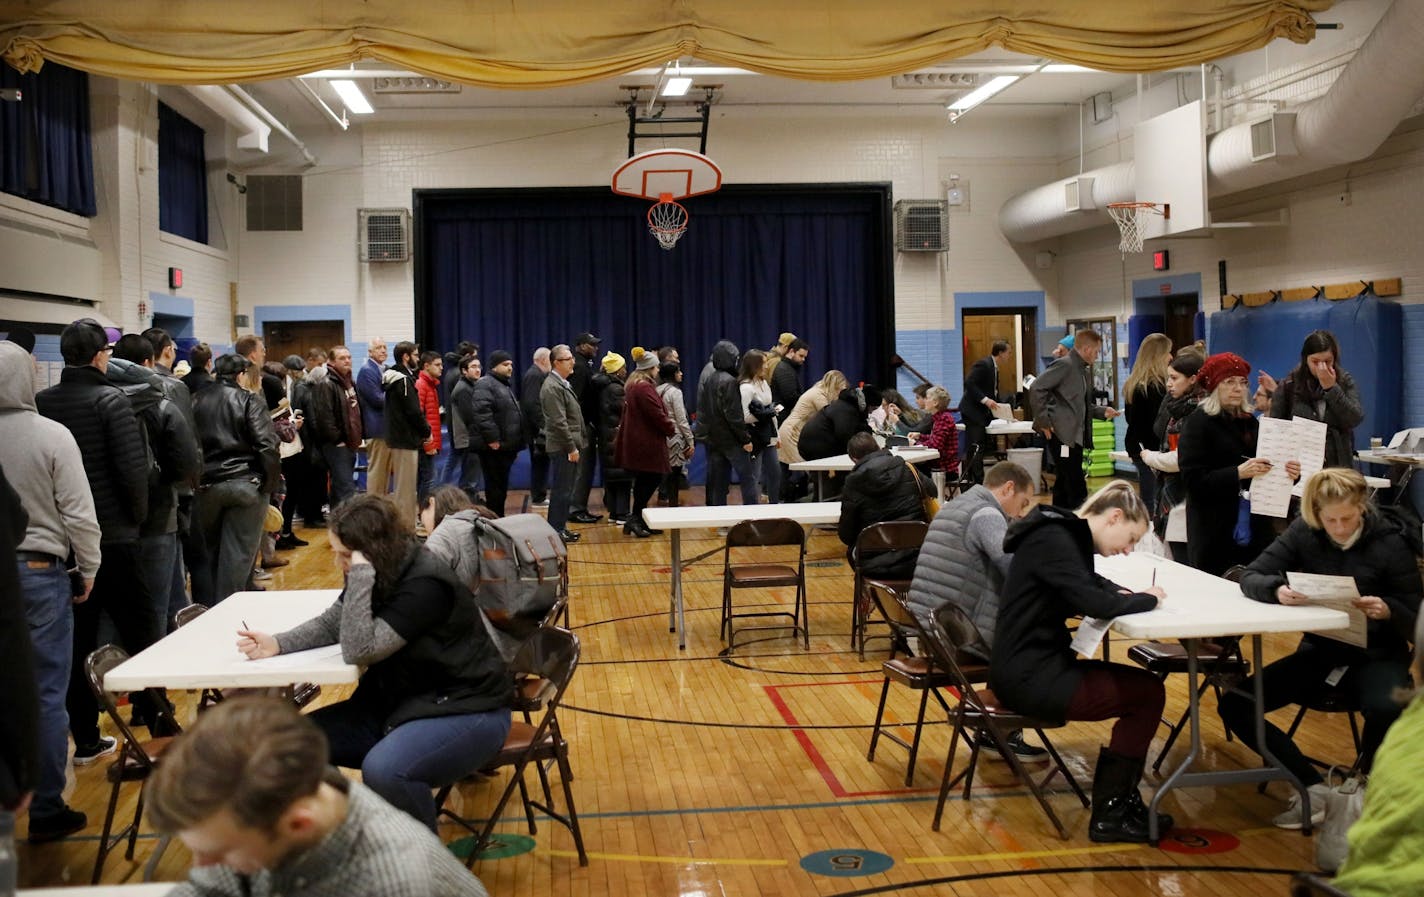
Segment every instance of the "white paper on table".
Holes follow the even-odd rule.
[[[303,668],[333,659],[340,660],[342,653],[342,647],[338,644],[296,652],[281,654],[271,657],[245,661],[248,663],[259,664],[266,668],[282,669],[297,668]]]
[[[1081,656],[1088,658],[1094,657],[1112,623],[1111,619],[1101,620],[1089,617],[1082,617],[1071,644],[1072,649]]]
[[[1345,612],[1350,620],[1347,629],[1318,631],[1317,634],[1359,647],[1366,647],[1368,635],[1368,621],[1363,611],[1353,605],[1353,600],[1360,597],[1357,584],[1353,577],[1297,572],[1286,572],[1287,580],[1291,589],[1306,596],[1310,602]]]
[[[1008,422],[1014,421],[1011,407],[1005,403],[1000,403],[991,411],[994,418]]]

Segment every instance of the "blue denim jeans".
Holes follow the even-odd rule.
[[[157,609],[154,619],[159,626],[153,637],[154,642],[168,633],[174,611],[172,597],[174,570],[179,558],[179,548],[176,533],[172,534],[144,536],[140,537],[140,574],[147,584],[150,597]]]
[[[418,455],[417,496],[419,506],[423,507],[426,499],[434,490],[436,483],[436,474],[438,466],[438,455],[429,454],[422,449]]]
[[[384,733],[382,720],[355,701],[346,701],[319,709],[309,716],[327,735],[334,765],[361,770],[363,782],[388,802],[435,830],[438,812],[431,790],[454,782],[482,767],[500,751],[511,727],[511,711],[507,708],[475,713],[413,720]]]
[[[739,479],[743,506],[760,503],[757,476],[750,453],[738,447],[726,452],[709,447],[706,478],[706,505],[711,506],[723,506],[727,504],[731,471],[735,468]]]
[[[767,497],[769,503],[779,503],[781,491],[781,467],[777,447],[769,445],[758,454],[755,464],[760,470],[760,481],[761,493]]]
[[[355,455],[353,450],[343,445],[323,444],[320,450],[330,472],[330,505],[333,509],[356,493],[354,477]]]
[[[20,561],[17,566],[34,653],[35,671],[39,702],[39,764],[31,817],[52,816],[65,808],[63,796],[68,758],[69,719],[66,704],[73,654],[73,609],[69,579],[63,565],[57,562],[46,568],[30,568],[28,562]]]

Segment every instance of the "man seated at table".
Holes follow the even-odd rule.
[[[922,492],[915,473],[905,461],[887,449],[881,449],[871,433],[857,433],[849,439],[848,454],[855,466],[846,476],[841,497],[841,514],[838,525],[838,535],[848,549],[848,560],[869,579],[908,579],[914,570],[918,551],[914,549],[875,552],[871,557],[859,558],[855,556],[855,544],[862,531],[873,524],[890,521],[925,521]]]
[[[159,832],[177,836],[194,854],[189,880],[169,892],[171,897],[264,897],[277,894],[389,897],[440,895],[487,897],[486,889],[423,824],[387,803],[364,785],[346,780],[330,764],[327,740],[318,727],[284,700],[255,697],[229,700],[209,710],[163,754],[163,761],[145,789],[151,820]]]
[[[945,504],[930,525],[916,565],[908,600],[915,608],[932,614],[945,604],[954,604],[972,620],[981,639],[981,643],[964,648],[987,663],[993,643],[1000,593],[1013,556],[1004,552],[1003,543],[1009,520],[1023,518],[1034,502],[1035,485],[1028,471],[1014,462],[999,462],[985,474],[983,485],[976,485]],[[1046,762],[1048,751],[1024,743],[1021,731],[1015,731],[1008,739],[1009,746],[1022,762]],[[993,750],[986,756],[999,758]]]

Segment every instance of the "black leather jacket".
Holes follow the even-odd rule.
[[[263,398],[246,391],[229,378],[220,378],[213,384],[197,392],[193,397],[194,411],[201,437],[204,460],[202,482],[205,486],[240,478],[250,478],[258,482],[260,492],[271,493],[278,487],[280,472],[278,440]]]

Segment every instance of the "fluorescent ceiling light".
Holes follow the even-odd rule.
[[[1020,76],[1016,75],[1002,75],[992,79],[988,82],[962,97],[948,104],[948,108],[954,112],[963,113],[977,106],[1016,82]]]
[[[705,66],[685,65],[680,67],[682,74],[694,76],[724,76],[753,75],[757,73],[742,68],[719,66]],[[630,75],[657,76],[663,73],[663,68],[646,68],[634,70]]]
[[[1048,64],[1039,70],[1046,73],[1056,73],[1060,74],[1069,73],[1101,74],[1101,71],[1082,66],[1069,64]]]
[[[668,77],[660,95],[666,97],[678,97],[686,95],[692,84],[692,77],[685,75],[676,75]]]
[[[373,108],[367,100],[355,82],[348,79],[339,79],[328,82],[341,98],[348,110],[354,114],[369,114],[374,112]]]

